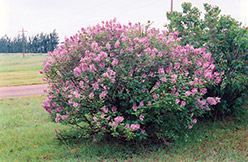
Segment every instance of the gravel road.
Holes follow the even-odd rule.
[[[25,96],[38,95],[45,94],[44,90],[46,89],[48,85],[46,84],[41,84],[39,85],[34,85],[20,86],[4,87],[0,87],[0,98],[16,97],[21,96]]]

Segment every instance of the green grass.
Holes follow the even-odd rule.
[[[0,54],[0,87],[7,86],[24,85],[35,84],[39,84],[43,83],[44,85],[44,81],[42,81],[42,75],[40,75],[39,71],[42,70],[44,60],[49,56],[46,54],[25,54],[25,56],[23,59],[22,54]]]
[[[54,123],[50,121],[47,112],[41,108],[42,101],[45,99],[45,96],[32,96],[28,97],[24,97],[0,99],[0,162],[29,161],[56,161],[60,162],[75,161],[124,161],[128,162],[149,161],[160,161],[177,162],[181,161],[185,162],[192,161],[232,161],[243,162],[248,161],[248,113],[241,119],[237,119],[229,118],[223,121],[211,122],[201,122],[192,129],[191,138],[186,142],[182,140],[168,147],[164,145],[151,145],[148,147],[136,144],[137,146],[130,145],[107,141],[97,143],[87,140],[77,140],[73,139],[70,141],[62,142],[56,139],[55,129],[60,129],[70,131],[70,128]]]

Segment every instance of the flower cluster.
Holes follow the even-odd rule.
[[[178,45],[178,32],[170,33],[138,24],[134,24],[122,25],[114,20],[102,22],[102,25],[91,26],[86,29],[82,28],[81,32],[70,38],[65,40],[65,43],[58,49],[50,53],[51,58],[45,62],[44,72],[49,85],[49,94],[43,106],[49,114],[51,114],[55,121],[80,127],[81,124],[87,125],[88,133],[94,136],[105,134],[110,134],[113,136],[128,139],[143,139],[155,136],[159,137],[164,136],[173,138],[172,134],[176,134],[180,130],[192,128],[197,122],[197,117],[210,109],[208,105],[215,105],[220,102],[220,98],[214,97],[202,98],[207,91],[206,85],[219,83],[221,75],[215,71],[215,67],[211,54],[206,52],[204,48],[195,49],[191,46],[182,46]]]

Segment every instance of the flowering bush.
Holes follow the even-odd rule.
[[[212,107],[212,109],[206,116],[207,120],[209,117],[216,118],[222,118],[227,115],[234,115],[238,117],[242,115],[246,109],[243,101],[247,99],[248,93],[248,29],[241,25],[241,23],[229,16],[221,15],[221,11],[219,7],[207,4],[204,4],[204,16],[201,16],[201,13],[198,8],[192,7],[192,3],[183,3],[182,6],[183,12],[179,12],[175,11],[167,13],[167,17],[170,22],[167,27],[171,31],[179,31],[179,37],[182,38],[180,42],[181,45],[185,45],[189,44],[194,46],[196,48],[204,46],[208,52],[210,52],[215,60],[214,64],[216,65],[216,71],[220,72],[224,72],[223,78],[220,84],[207,86],[208,92],[205,96],[220,96],[222,100],[221,104]]]
[[[66,39],[64,45],[50,53],[51,58],[46,60],[44,70],[45,75],[49,85],[48,96],[43,106],[52,117],[55,122],[71,125],[77,127],[86,131],[88,136],[97,139],[109,135],[119,138],[128,140],[135,139],[140,140],[152,138],[165,140],[169,139],[173,139],[192,127],[197,123],[197,118],[209,110],[209,105],[216,105],[221,99],[217,97],[202,98],[207,92],[206,85],[220,83],[220,74],[215,72],[215,66],[210,53],[205,52],[204,48],[195,49],[191,46],[182,46],[178,45],[177,32],[168,34],[164,31],[160,32],[159,30],[138,24],[121,25],[114,20],[102,22],[102,25],[98,25],[82,29],[80,33],[68,39]]]

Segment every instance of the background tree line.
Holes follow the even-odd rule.
[[[47,53],[48,51],[52,51],[56,48],[59,43],[59,39],[58,35],[55,30],[54,31],[48,34],[41,33],[31,37],[24,37],[24,42],[25,52],[28,53]],[[23,40],[22,35],[19,34],[17,37],[15,37],[12,39],[6,35],[1,38],[0,39],[0,53],[21,53],[23,48]]]

